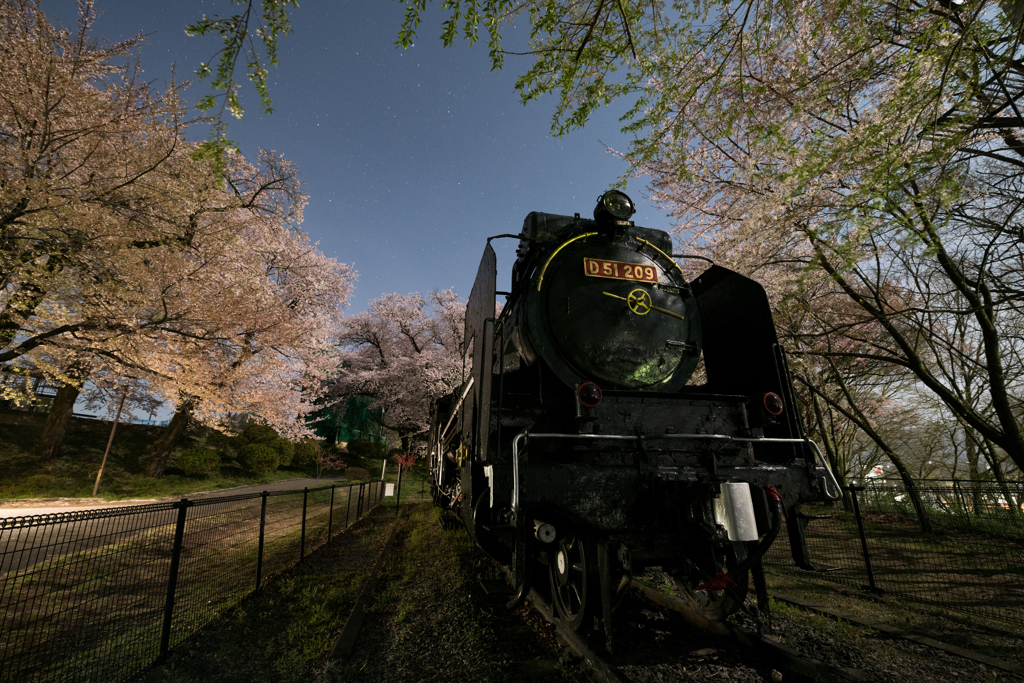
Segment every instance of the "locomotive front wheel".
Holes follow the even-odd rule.
[[[568,536],[559,541],[553,560],[549,564],[552,598],[559,617],[566,626],[573,630],[577,630],[583,625],[585,616],[592,611],[593,607],[600,600],[594,575],[596,568],[596,551],[593,545],[578,536]]]
[[[674,578],[673,582],[677,588],[676,595],[681,599],[695,612],[706,619],[713,622],[721,622],[741,607],[740,603],[736,601],[735,596],[744,596],[747,592],[747,585],[748,573],[744,572],[729,590],[695,590],[688,582]]]

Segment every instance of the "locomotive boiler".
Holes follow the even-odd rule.
[[[509,292],[496,292],[496,257],[488,239],[467,307],[463,386],[435,404],[430,437],[430,461],[434,502],[457,513],[477,545],[509,569],[517,603],[534,586],[548,590],[559,619],[573,629],[600,628],[612,649],[612,614],[635,573],[659,565],[671,578],[698,618],[719,621],[741,605],[751,575],[759,594],[765,595],[760,559],[785,524],[797,566],[811,568],[796,507],[802,502],[838,495],[838,487],[813,443],[803,436],[783,350],[778,343],[766,293],[757,282],[714,264],[689,279],[677,259],[698,258],[674,254],[669,234],[633,224],[634,203],[623,193],[611,190],[600,197],[592,219],[530,212],[519,235],[499,235],[520,240]],[[498,314],[496,296],[506,297]]]

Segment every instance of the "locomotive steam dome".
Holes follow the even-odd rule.
[[[592,380],[603,388],[649,391],[674,391],[684,385],[696,366],[700,350],[700,321],[697,307],[679,267],[671,258],[671,239],[665,232],[638,227],[626,220],[633,212],[632,202],[621,192],[613,191],[603,195],[594,214],[598,221],[531,212],[522,231],[530,250],[539,255],[527,284],[524,331],[529,347],[525,357],[541,356],[561,379],[571,386]]]

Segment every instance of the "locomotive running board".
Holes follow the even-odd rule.
[[[823,493],[831,500],[839,500],[842,495],[842,490],[827,464],[816,443],[811,439],[788,438],[742,437],[720,434],[668,434],[644,437],[632,435],[561,434],[563,433],[530,433],[526,429],[515,436],[512,441],[513,459],[513,499],[512,504],[514,515],[519,515],[519,454],[521,445],[526,444],[530,438],[593,440],[627,440],[636,441],[660,439],[678,439],[724,441],[750,443],[802,443],[809,444],[816,456],[822,462],[822,467],[814,469],[822,469],[835,487],[835,495],[830,494],[827,485],[823,487]]]

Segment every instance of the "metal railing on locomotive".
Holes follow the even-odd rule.
[[[541,433],[530,434],[528,430],[524,430],[515,436],[512,441],[513,455],[513,497],[512,504],[514,515],[519,515],[519,454],[520,444],[525,444],[531,438],[571,439],[586,440],[634,440],[642,442],[646,438],[727,441],[757,443],[778,443],[809,444],[822,465],[815,470],[824,470],[826,485],[823,489],[825,496],[832,501],[840,500],[842,496],[842,489],[836,480],[818,446],[813,440],[807,439],[752,437],[737,437],[721,434],[667,434],[654,437],[643,437],[635,435],[605,435],[583,434]],[[834,487],[834,495],[829,492],[827,484],[829,479]]]

